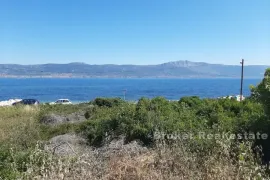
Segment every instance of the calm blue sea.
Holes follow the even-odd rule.
[[[177,100],[181,97],[186,96],[191,96],[195,95],[203,98],[208,97],[212,98],[230,95],[238,95],[240,90],[240,79],[52,79],[48,78],[24,79],[0,79],[0,101],[15,98],[34,98],[39,100],[42,102],[50,102],[62,98],[67,98],[74,102],[79,102],[88,101],[98,97],[119,97],[124,98],[124,90],[126,90],[126,100],[137,100],[141,97],[147,97],[152,98],[158,96],[163,96],[171,100]],[[262,79],[244,79],[244,95],[246,96],[250,94],[249,85],[257,85]]]

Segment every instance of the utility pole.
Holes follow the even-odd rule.
[[[123,91],[124,97],[124,101],[126,96],[126,91],[128,90],[124,89]]]
[[[242,101],[243,93],[243,83],[244,69],[244,59],[241,60],[243,61],[239,63],[242,65],[241,76],[241,82],[240,95],[240,101]]]

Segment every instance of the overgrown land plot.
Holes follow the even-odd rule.
[[[21,106],[17,107],[0,107],[0,179],[115,179],[224,179],[270,179],[268,167],[270,158],[270,112],[270,88],[269,90],[270,78],[264,78],[259,85],[251,87],[251,96],[240,103],[232,99],[201,99],[197,97],[185,97],[177,101],[169,101],[161,97],[157,97],[152,99],[142,98],[135,104],[115,98],[108,99],[98,98],[89,103],[74,105],[42,105],[38,107]],[[269,77],[270,69],[265,72],[265,77]]]

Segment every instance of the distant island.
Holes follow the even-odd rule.
[[[193,62],[185,60],[180,60],[182,61],[177,61],[154,65],[118,65],[112,64],[96,65],[92,65],[83,63],[55,64],[26,65],[10,64],[0,64],[0,78],[72,78],[239,78],[241,70],[240,65],[234,65],[212,64],[201,62]],[[249,65],[245,67],[244,72],[245,78],[262,78],[266,68],[270,67],[266,65]]]

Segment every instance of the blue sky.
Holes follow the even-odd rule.
[[[81,62],[92,64],[157,64],[170,61],[185,60],[227,64],[239,64],[241,57],[245,59],[247,64],[270,64],[270,0],[22,0],[0,0],[0,63],[36,64],[45,63],[58,63]]]

